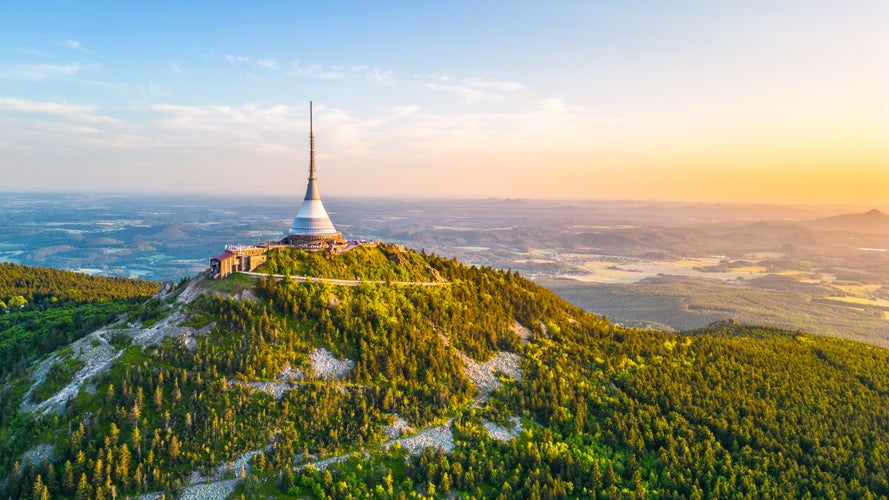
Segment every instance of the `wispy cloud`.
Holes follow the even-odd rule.
[[[226,54],[225,57],[230,63],[250,63],[251,59],[249,56],[239,56],[228,54]]]
[[[101,65],[92,63],[88,64],[81,63],[63,64],[23,64],[0,67],[0,78],[35,81],[64,77],[69,77],[87,71],[94,71],[100,69]]]
[[[228,62],[235,64],[245,64],[253,67],[257,67],[272,71],[276,71],[280,70],[277,60],[274,58],[268,58],[256,59],[249,56],[243,56],[228,54],[224,55]]]
[[[109,90],[126,96],[132,98],[138,98],[145,100],[159,96],[170,97],[171,93],[168,89],[162,89],[157,83],[150,81],[146,83],[134,84],[123,82],[111,82],[98,80],[84,79],[76,79],[77,83],[85,85]]]
[[[478,78],[474,78],[467,81],[467,86],[473,88],[490,90],[500,92],[514,92],[525,89],[524,85],[515,82],[496,80],[490,80]]]
[[[65,44],[71,49],[83,52],[88,52],[88,50],[84,47],[82,45],[79,41],[68,39],[66,41],[65,39]]]
[[[458,83],[449,77],[440,75],[431,75],[419,78],[427,80],[426,87],[431,90],[442,91],[452,93],[466,103],[477,103],[485,101],[502,101],[506,94],[513,93],[526,89],[524,85],[516,82],[478,78],[461,79]]]
[[[87,123],[118,123],[118,120],[109,116],[95,113],[93,108],[82,106],[72,105],[62,102],[29,100],[10,97],[0,97],[0,110],[26,114],[46,115],[58,118]]]
[[[568,107],[562,99],[557,97],[550,98],[544,98],[540,103],[540,108],[546,111],[559,112],[563,112],[568,111]]]
[[[256,61],[256,64],[260,66],[270,70],[274,70],[278,69],[278,65],[276,59],[272,58],[267,59],[263,59]]]
[[[304,77],[326,80],[361,80],[379,84],[385,84],[387,85],[397,83],[397,79],[394,71],[383,68],[366,65],[334,65],[324,66],[316,64],[305,65],[297,60],[290,63],[290,71],[292,74]]]
[[[442,91],[451,93],[457,96],[466,103],[475,103],[480,102],[488,95],[486,92],[463,85],[458,85],[439,83],[430,83],[425,86],[431,90]]]
[[[245,55],[226,54],[224,59],[233,64],[243,64],[269,71],[282,73],[287,75],[315,79],[325,80],[364,81],[378,84],[389,85],[397,83],[396,72],[385,68],[363,64],[341,65],[306,64],[297,59],[281,65],[276,58],[257,58]],[[262,79],[254,73],[248,73],[253,79]]]
[[[616,125],[621,123],[620,117],[604,115],[596,110],[576,106],[559,95],[540,99],[525,99],[513,106],[497,106],[495,110],[482,112],[474,107],[452,107],[446,110],[433,111],[423,108],[421,112],[413,106],[396,107],[389,116],[393,117],[385,125],[367,130],[373,150],[388,150],[396,148],[403,152],[404,157],[412,157],[417,161],[435,161],[453,156],[456,151],[509,151],[513,154],[536,154],[547,148],[565,151],[596,147],[609,137]]]
[[[214,151],[213,156],[221,149],[240,155],[246,153],[292,158],[301,157],[306,145],[303,139],[308,137],[308,110],[306,106],[293,106],[280,104],[264,106],[251,103],[235,106],[188,106],[172,104],[159,104],[146,107],[146,121],[150,123],[157,137],[170,147],[187,146],[191,148],[205,148]],[[317,105],[315,119],[316,130],[323,129],[324,152],[319,157],[365,154],[373,149],[372,134],[386,121],[376,118],[364,119],[344,110]]]
[[[177,74],[184,74],[185,72],[179,64],[175,63],[171,63],[170,66],[171,71],[172,71]]]
[[[40,101],[10,97],[0,97],[0,114],[3,118],[0,122],[0,128],[5,136],[15,138],[6,149],[35,150],[81,149],[93,147],[105,149],[128,149],[144,147],[147,143],[144,137],[130,128],[126,122],[115,117],[102,113],[91,107],[53,101]]]
[[[185,146],[217,150],[221,148],[232,151],[274,154],[289,150],[288,146],[292,144],[294,135],[307,126],[305,116],[306,111],[284,105],[261,106],[248,103],[238,106],[201,106],[166,104],[151,105],[145,108],[148,114],[146,118],[158,139],[168,146]]]
[[[416,105],[402,105],[393,107],[393,115],[397,117],[404,117],[412,115],[419,111],[420,107]]]
[[[15,51],[25,55],[36,57],[43,57],[53,55],[53,54],[44,51],[33,47],[21,46],[13,46]]]

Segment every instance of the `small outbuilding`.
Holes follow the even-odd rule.
[[[211,274],[215,277],[224,277],[232,272],[236,262],[236,255],[232,252],[227,250],[215,257],[210,259]]]
[[[263,263],[266,261],[266,253],[270,247],[268,244],[263,246],[230,246],[222,253],[215,257],[210,259],[211,275],[215,278],[222,278],[234,272],[252,272]]]

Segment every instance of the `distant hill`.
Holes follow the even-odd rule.
[[[883,234],[889,234],[889,216],[877,209],[873,209],[864,213],[852,214],[846,214],[800,223],[806,226],[824,230],[850,231]]]
[[[27,266],[0,262],[0,300],[8,300],[11,296],[22,295],[29,303],[35,300],[48,299],[59,301],[95,302],[151,296],[159,290],[160,284],[156,282],[127,278],[91,276],[86,274],[48,268]]]
[[[58,340],[50,354],[6,374],[0,389],[0,498],[118,498],[142,495],[196,498],[513,498],[877,498],[889,496],[889,350],[842,340],[724,322],[686,334],[624,328],[585,312],[516,274],[395,248],[376,247],[347,256],[281,252],[272,256],[269,268],[325,276],[413,277],[425,285],[356,283],[351,286],[235,275],[216,281],[199,276],[158,298],[150,299],[79,340]],[[29,317],[7,327],[12,333],[40,318]]]
[[[739,227],[722,235],[725,241],[732,242],[733,246],[742,247],[751,243],[766,246],[781,244],[788,244],[804,246],[817,245],[820,239],[819,235],[811,229],[798,224],[762,221]]]

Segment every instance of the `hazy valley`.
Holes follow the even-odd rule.
[[[889,217],[879,211],[855,207],[712,205],[675,203],[509,200],[412,200],[333,198],[327,202],[332,217],[347,237],[393,242],[474,264],[514,270],[550,288],[581,307],[626,325],[678,330],[695,328],[726,319],[772,325],[889,345]],[[201,272],[225,244],[246,244],[281,238],[300,199],[146,196],[1,194],[4,209],[0,214],[0,261],[76,270],[89,273],[174,281]]]

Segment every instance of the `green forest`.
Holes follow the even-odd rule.
[[[10,307],[17,302],[16,297],[22,297],[26,301],[15,305],[20,306],[30,303],[61,302],[70,301],[84,303],[137,298],[152,295],[159,290],[159,283],[143,280],[127,278],[94,276],[75,272],[46,268],[32,267],[9,263],[0,263],[0,303]]]
[[[371,283],[345,286],[232,276],[216,283],[199,276],[163,299],[128,304],[130,321],[148,324],[158,315],[181,312],[185,326],[201,332],[192,345],[172,336],[157,344],[119,343],[120,357],[58,413],[31,414],[19,408],[24,393],[35,382],[27,366],[5,375],[0,433],[0,498],[108,498],[152,492],[178,493],[194,474],[212,476],[220,464],[254,451],[249,469],[223,471],[222,478],[242,478],[234,498],[889,498],[889,351],[870,345],[759,326],[724,324],[682,333],[627,329],[578,308],[513,272],[464,266],[456,261],[383,245],[338,255],[287,250],[271,253],[263,273],[387,281],[440,281],[448,284],[435,287]],[[521,379],[500,376],[503,385],[484,399],[466,373],[461,353],[481,363],[504,351],[521,355]],[[445,426],[453,435],[453,450],[430,447],[416,454],[390,442],[385,430],[398,415],[415,430]],[[313,374],[310,353],[319,347],[355,363],[346,376],[335,379]],[[278,397],[249,385],[276,381],[286,369],[302,374]],[[518,418],[523,430],[514,440],[493,439],[484,428],[490,422],[507,427]],[[12,315],[7,330],[23,322],[51,321],[51,307],[29,319]],[[57,364],[56,375],[63,379],[79,368],[74,355]],[[40,445],[51,445],[52,455],[35,462],[24,453]],[[205,291],[188,300],[177,300],[185,286]],[[516,321],[533,332],[527,344],[516,334]],[[316,462],[327,457],[343,458],[324,467]],[[247,289],[248,298],[228,292]],[[65,348],[63,340],[45,349]],[[35,359],[52,351],[34,350]]]
[[[30,362],[67,344],[133,310],[135,305],[158,291],[160,283],[126,278],[96,277],[74,272],[4,263],[0,263],[0,382],[8,383],[12,373],[21,376]]]

